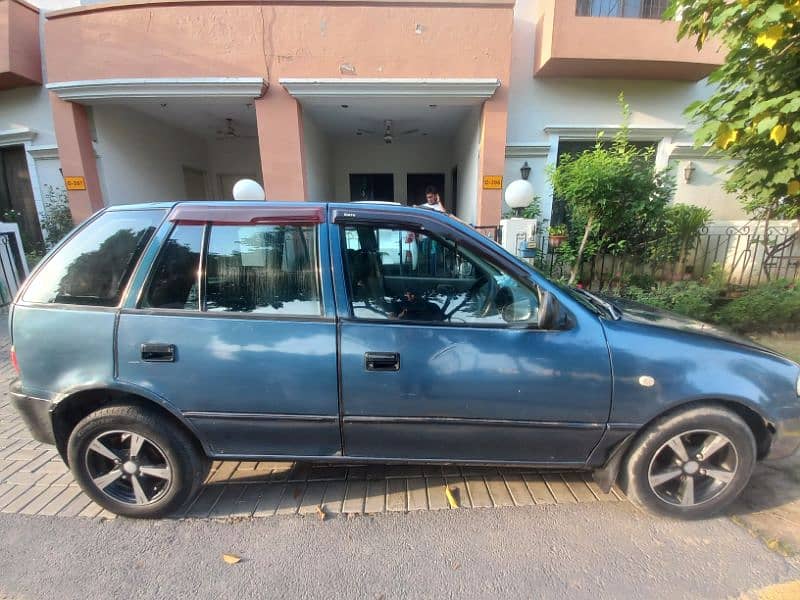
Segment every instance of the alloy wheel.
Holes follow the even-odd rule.
[[[139,506],[151,504],[162,498],[170,488],[173,478],[173,471],[164,451],[152,440],[140,434],[123,430],[115,430],[99,434],[86,447],[84,458],[86,469],[93,483],[101,493],[118,502]]]
[[[684,507],[696,506],[714,499],[726,490],[736,475],[739,461],[736,449],[728,437],[716,431],[703,429],[688,431],[672,437],[655,452],[648,468],[648,483],[654,494],[661,500],[669,504]]]

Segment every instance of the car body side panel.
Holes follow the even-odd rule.
[[[88,387],[113,379],[113,348],[115,309],[65,306],[34,306],[17,304],[14,309],[12,328],[14,343],[19,363],[22,367],[21,380],[24,393],[52,401],[66,390],[77,387]]]
[[[800,403],[790,382],[797,377],[797,366],[785,359],[766,352],[743,348],[715,338],[626,320],[624,316],[620,321],[604,321],[610,347],[615,376],[611,423],[645,424],[658,415],[681,404],[697,400],[718,400],[738,402],[756,411],[768,420],[775,421],[798,416]]]
[[[145,311],[125,311],[120,316],[118,335],[119,380],[152,390],[165,398],[189,419],[214,450],[220,453],[249,455],[278,453],[322,455],[338,453],[341,448],[339,435],[335,334],[335,322],[326,320],[311,321],[222,317],[205,314],[161,314]],[[141,346],[144,342],[174,344],[177,353],[175,362],[147,362],[142,360]]]

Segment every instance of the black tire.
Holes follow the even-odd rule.
[[[721,406],[708,405],[690,408],[661,417],[639,434],[629,450],[621,472],[621,486],[633,503],[654,513],[680,519],[701,519],[710,517],[721,512],[738,496],[748,483],[756,462],[756,444],[752,431],[740,416]],[[705,448],[707,456],[702,455]]]
[[[160,518],[173,514],[195,496],[207,474],[210,464],[194,440],[181,429],[156,411],[132,405],[112,405],[93,412],[79,422],[70,435],[67,451],[71,471],[81,487],[98,505],[118,515],[135,518]],[[138,443],[137,456],[131,457],[130,444]],[[97,481],[107,484],[102,489]],[[115,462],[111,455],[119,457]],[[124,444],[129,444],[127,453]]]

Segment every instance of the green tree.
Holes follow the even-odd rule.
[[[695,102],[686,109],[687,114],[700,125],[696,133],[696,144],[712,143],[721,154],[730,159],[726,189],[737,195],[748,211],[760,218],[800,218],[800,0],[673,0],[664,17],[673,18],[680,14],[679,38],[695,37],[697,47],[722,43],[727,52],[724,64],[709,76],[714,91],[707,100]]]
[[[573,218],[573,225],[580,224],[583,230],[570,270],[569,284],[573,284],[577,278],[580,266],[589,248],[594,252],[642,254],[648,241],[661,237],[666,226],[664,212],[674,190],[674,182],[666,173],[655,168],[652,149],[641,149],[630,143],[628,137],[629,108],[620,94],[620,101],[623,111],[623,126],[609,145],[599,138],[594,148],[575,155],[564,154],[549,174],[556,195],[565,199]]]

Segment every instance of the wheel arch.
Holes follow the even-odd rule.
[[[136,405],[158,413],[184,431],[196,445],[198,451],[207,456],[210,454],[210,449],[196,430],[173,405],[161,398],[140,389],[129,386],[93,386],[71,390],[61,395],[53,404],[51,416],[56,447],[63,460],[67,462],[67,444],[72,431],[80,421],[91,413],[101,408],[114,405]]]
[[[769,453],[774,426],[759,412],[746,402],[732,399],[712,397],[688,400],[671,406],[655,415],[642,425],[636,431],[619,442],[609,453],[609,457],[603,467],[593,470],[593,479],[607,491],[617,481],[620,470],[627,460],[638,439],[659,419],[696,407],[719,406],[740,416],[749,427],[755,438],[757,451],[756,456],[759,461]]]

